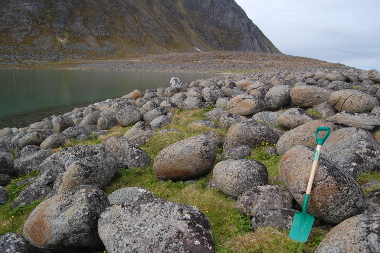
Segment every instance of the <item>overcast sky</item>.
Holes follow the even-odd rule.
[[[241,6],[248,16],[282,53],[291,55],[307,57],[333,62],[339,62],[348,66],[369,70],[374,69],[380,70],[380,0],[235,0],[236,3]]]

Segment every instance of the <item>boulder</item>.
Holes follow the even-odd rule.
[[[4,174],[11,175],[13,174],[14,166],[14,161],[13,157],[10,153],[4,152],[0,152],[0,174]]]
[[[58,188],[57,193],[62,193],[77,186],[84,185],[89,185],[96,186],[102,189],[103,188],[110,183],[116,172],[119,167],[119,160],[114,156],[109,153],[104,152],[90,157],[81,158],[70,164],[62,175],[62,179],[57,181],[53,187]]]
[[[290,93],[291,87],[287,85],[276,85],[271,88],[268,91],[265,96],[265,101],[269,110],[277,110],[289,104],[291,99],[290,98]]]
[[[137,99],[143,97],[143,95],[141,91],[134,89],[136,90],[134,90],[131,92],[123,96],[123,98],[128,98]]]
[[[161,115],[153,119],[150,123],[150,124],[154,130],[155,129],[160,128],[167,125],[171,123],[171,117],[167,115]]]
[[[43,199],[48,196],[52,196],[56,194],[56,189],[54,189],[54,184],[55,186],[57,180],[61,179],[62,176],[68,166],[72,163],[81,158],[94,156],[100,153],[104,152],[99,146],[87,145],[81,145],[77,146],[71,147],[62,150],[52,155],[43,161],[36,169],[42,173],[37,177],[35,181],[22,191],[16,199],[12,202],[12,208],[15,208],[20,205],[24,204],[28,205],[35,200]]]
[[[364,209],[364,195],[358,183],[351,177],[337,168],[324,155],[323,147],[318,162],[318,168],[315,175],[313,187],[311,191],[307,212],[312,215],[325,221],[330,223],[337,224],[350,217],[359,214]],[[280,161],[279,167],[280,177],[290,191],[297,202],[302,206],[314,156],[314,150],[306,146],[296,146],[285,153]]]
[[[228,102],[227,107],[228,112],[231,113],[244,116],[251,116],[256,113],[263,111],[266,109],[266,105],[264,100],[263,99],[256,96],[246,94],[242,94],[234,97]]]
[[[184,99],[182,103],[183,104],[177,105],[180,107],[184,110],[197,109],[198,109],[203,107],[203,103],[202,98],[198,97],[189,97],[185,99]]]
[[[368,213],[349,218],[338,225],[331,230],[330,231],[316,249],[315,253],[334,252],[367,252],[371,253],[380,252],[380,213]]]
[[[257,186],[266,185],[268,181],[268,172],[266,167],[261,162],[254,160],[250,159],[246,159],[236,160],[229,159],[220,162],[215,165],[213,171],[213,180],[216,187],[228,196],[232,197],[236,199],[243,193],[248,190]]]
[[[347,79],[342,73],[338,72],[329,72],[331,73],[326,73],[325,76],[326,79],[331,82],[336,81],[341,81],[345,82]]]
[[[11,177],[9,175],[5,174],[0,174],[0,186],[5,186],[11,181]]]
[[[131,128],[126,132],[125,131],[124,137],[130,140],[136,136],[140,135],[144,133],[148,133],[152,134],[154,131],[151,125],[151,124],[148,123],[144,121],[139,121]]]
[[[368,71],[368,77],[374,82],[378,84],[380,84],[380,71],[373,70],[369,70],[371,71]]]
[[[157,177],[167,180],[188,180],[198,178],[211,170],[216,157],[216,144],[213,139],[204,135],[199,135],[179,141],[168,146],[159,152],[154,161],[153,166],[153,170]]]
[[[32,132],[29,132],[18,140],[17,146],[20,148],[22,148],[29,145],[39,145],[48,137],[52,134],[53,134],[53,131],[49,129],[47,130],[32,130]]]
[[[99,130],[105,130],[109,129],[118,125],[118,123],[115,117],[113,116],[107,115],[105,115],[98,118],[97,124],[96,124]]]
[[[127,203],[120,205],[113,205],[109,207],[102,213],[98,223],[98,227],[99,235],[105,246],[107,252],[139,252],[143,253],[148,252],[177,252],[181,253],[190,252],[214,252],[214,246],[210,224],[206,217],[200,210],[195,207],[180,203],[170,202],[166,200],[157,198],[150,201],[143,201]]]
[[[314,110],[320,113],[322,117],[328,117],[332,116],[336,114],[336,110],[328,103],[330,102],[324,102],[322,103],[321,103],[312,108],[312,110]]]
[[[14,166],[13,175],[17,177],[28,174],[29,173],[34,170],[37,170],[38,166],[46,159],[50,156],[52,155],[52,154],[51,150],[42,149],[36,152],[19,158],[15,161]]]
[[[179,78],[175,77],[172,77],[170,81],[170,87],[172,87],[178,90],[176,91],[179,92],[186,92],[188,86],[189,85],[185,83],[185,84],[181,82]]]
[[[9,232],[0,237],[0,248],[1,252],[6,253],[27,253],[32,252],[29,245],[28,244],[25,240],[20,234],[13,232]]]
[[[380,212],[380,188],[369,193],[365,196],[366,206],[366,212]],[[377,182],[379,186],[380,185],[379,182]]]
[[[243,122],[249,121],[247,120],[249,119],[244,116],[239,115],[230,113],[227,112],[227,113],[221,115],[219,120],[220,122],[220,127],[223,128],[228,128],[232,125],[236,123]]]
[[[63,133],[60,133],[70,139],[72,138],[76,138],[81,135],[90,135],[91,133],[91,132],[90,128],[86,127],[74,126],[68,128],[61,132]]]
[[[115,137],[108,138],[105,142],[105,151],[114,154],[119,160],[122,167],[123,165],[125,169],[130,169],[138,167],[144,167],[150,164],[150,159],[147,153],[142,150],[136,145],[129,141],[127,138],[119,136],[113,136]]]
[[[46,251],[61,251],[72,252],[98,249],[103,245],[97,232],[97,224],[100,215],[109,204],[106,194],[97,187],[87,185],[83,185],[74,188],[64,193],[52,197],[39,204],[32,212],[29,216],[24,225],[23,232],[24,237],[29,241],[29,243],[38,249]]]
[[[282,156],[289,149],[298,145],[304,145],[312,147],[316,147],[316,138],[314,133],[318,127],[329,127],[333,132],[336,128],[333,123],[323,120],[312,120],[300,126],[286,132],[280,137],[276,145],[277,153]]]
[[[376,127],[380,127],[380,117],[371,113],[358,113],[344,112],[340,112],[328,118],[328,120],[335,124],[337,124],[352,127],[360,127],[368,130],[372,130]]]
[[[202,97],[204,101],[211,104],[215,104],[218,99],[224,97],[224,93],[223,92],[219,87],[211,86],[209,87],[205,87],[202,91]]]
[[[54,131],[54,133],[60,133],[66,129],[70,127],[74,126],[74,124],[73,120],[63,116],[53,116],[52,119],[52,124]]]
[[[8,193],[1,185],[0,187],[0,205],[4,205],[8,200]]]
[[[275,228],[279,230],[290,230],[290,229],[292,225],[295,211],[294,209],[281,208],[279,209],[267,209],[258,211],[252,218],[252,227],[254,230],[261,227],[271,227]]]
[[[245,145],[241,145],[241,146],[234,147],[227,150],[223,150],[222,157],[224,159],[233,159],[237,160],[238,159],[242,159],[250,155],[251,153],[251,149],[249,146]]]
[[[306,85],[304,86],[298,86],[291,89],[290,94],[291,99],[295,105],[297,105],[301,107],[305,107],[309,108],[325,102],[329,102],[329,97],[333,91],[320,87]]]
[[[260,123],[250,122],[244,122],[240,123],[237,123],[231,126],[228,130],[226,135],[224,144],[223,148],[227,151],[232,148],[243,145],[246,145],[252,148],[258,147],[264,144],[276,144],[279,139],[283,133],[282,131],[275,127],[270,125]]]
[[[298,108],[292,108],[288,110],[287,110],[279,116],[277,120],[277,124],[281,127],[287,130],[289,130],[295,128],[315,119],[315,118],[307,114],[304,109]]]
[[[363,173],[369,171],[380,171],[380,145],[369,131],[361,128],[350,127],[337,130],[331,133],[330,137],[325,141],[323,148],[323,152],[326,158],[333,162],[339,169],[355,178],[356,178],[357,174]]]
[[[136,106],[132,105],[128,105],[123,108],[116,113],[116,120],[117,120],[119,125],[123,127],[133,125],[139,121],[142,120],[142,115]]]
[[[262,111],[264,112],[260,112],[253,115],[252,118],[253,119],[256,121],[263,123],[272,125],[276,125],[277,123],[278,117],[284,112],[280,111],[273,112],[267,111]]]
[[[344,89],[333,92],[330,96],[329,99],[330,104],[338,111],[346,111],[356,113],[370,112],[375,107],[379,106],[379,101],[374,97],[370,95],[359,90],[351,89]]]
[[[127,188],[122,188],[115,191],[111,193],[108,197],[109,200],[111,205],[121,205],[127,203],[131,203],[138,202],[136,203],[147,201],[151,201],[155,198],[153,193],[150,191],[144,188],[138,187],[125,187]]]
[[[53,149],[61,147],[65,145],[65,143],[69,141],[69,138],[61,133],[57,134],[53,134],[48,137],[40,144],[40,148],[43,149]]]
[[[100,111],[98,110],[96,110],[86,115],[82,120],[79,125],[80,126],[82,127],[90,125],[97,125],[98,121],[98,120],[100,117]]]
[[[275,185],[264,185],[260,186],[257,186],[248,190],[244,192],[238,197],[237,202],[237,209],[243,214],[249,215],[253,217],[261,211],[272,209],[278,209],[285,208],[289,209],[293,207],[292,206],[293,197],[289,190],[283,186]]]

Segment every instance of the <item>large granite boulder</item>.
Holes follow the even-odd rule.
[[[128,105],[123,108],[116,113],[116,119],[120,126],[124,127],[128,126],[133,125],[141,120],[142,120],[142,115],[136,106],[132,105]]]
[[[298,108],[292,108],[287,110],[279,116],[277,120],[277,124],[284,129],[289,130],[295,128],[299,126],[315,119],[311,116],[306,113],[304,109]]]
[[[50,156],[52,155],[52,154],[51,150],[43,149],[25,156],[22,156],[15,161],[13,175],[18,177],[19,176],[25,175],[32,171],[32,170],[36,170],[41,163]]]
[[[363,191],[358,183],[349,175],[336,168],[332,162],[325,158],[323,147],[321,153],[318,163],[318,168],[315,175],[313,187],[310,196],[307,212],[330,223],[337,224],[350,217],[358,214],[362,212],[365,204]],[[296,146],[285,153],[280,162],[279,168],[280,176],[282,180],[288,188],[298,203],[302,206],[303,201],[314,157],[314,150],[306,146]]]
[[[213,139],[205,135],[199,135],[185,139],[172,144],[160,151],[160,152],[156,157],[153,164],[154,173],[160,178],[170,180],[188,180],[197,178],[209,172],[216,158],[216,144]]]
[[[366,252],[371,253],[380,252],[380,212],[375,213],[368,213],[349,218],[336,226],[327,234],[314,253],[321,253],[330,252],[335,253],[358,252]]]
[[[324,102],[328,102],[329,101],[329,97],[333,91],[320,87],[305,85],[303,86],[297,86],[293,88],[290,92],[290,96],[294,104],[299,106],[302,107],[309,107],[307,108],[313,107]]]
[[[238,197],[237,202],[237,207],[239,211],[243,214],[250,215],[251,217],[255,216],[258,212],[270,209],[278,209],[285,208],[289,209],[292,208],[293,197],[288,189],[285,187],[277,185],[264,185],[255,187],[244,192]]]
[[[119,136],[113,136],[115,137],[108,138],[105,142],[105,151],[111,153],[116,156],[119,160],[121,165],[127,169],[131,169],[137,167],[142,167],[146,166],[150,163],[150,159],[147,153],[142,150],[136,145],[131,142],[127,138]]]
[[[252,148],[258,147],[263,145],[263,143],[266,145],[276,144],[279,139],[283,133],[282,131],[275,127],[270,125],[254,122],[244,122],[240,123],[237,123],[231,126],[230,127],[227,132],[223,148],[227,151],[232,148],[244,145],[248,146]]]
[[[370,112],[375,107],[379,106],[379,102],[378,99],[371,95],[359,90],[351,89],[344,89],[333,92],[330,96],[329,99],[330,104],[338,111],[346,111],[356,113]]]
[[[0,152],[0,174],[3,174],[12,175],[14,168],[14,161],[13,157],[10,153],[4,152]]]
[[[277,110],[289,104],[291,100],[290,95],[291,87],[287,85],[276,85],[271,88],[268,91],[265,95],[265,101],[269,110]]]
[[[251,116],[256,113],[263,111],[266,109],[266,105],[264,99],[261,98],[256,96],[246,94],[242,94],[234,97],[228,102],[227,107],[228,112],[231,113],[240,115],[245,116]]]
[[[53,134],[49,136],[40,144],[40,148],[43,149],[53,149],[58,148],[64,146],[65,143],[69,141],[69,138],[61,133],[57,134]]]
[[[176,252],[180,253],[191,252],[214,252],[214,246],[210,224],[206,217],[200,210],[195,207],[180,203],[170,202],[166,200],[157,198],[150,201],[140,201],[111,206],[102,213],[98,223],[98,227],[99,235],[105,245],[107,252],[139,252],[143,253],[150,252]]]
[[[63,116],[53,116],[52,119],[52,124],[54,131],[54,133],[60,133],[66,129],[74,126],[74,124],[73,120]]]
[[[45,130],[41,130],[37,129],[30,132],[29,132],[18,140],[18,145],[16,145],[20,148],[22,148],[29,145],[39,145],[47,138],[52,134],[53,134],[53,131],[51,129]]]
[[[109,200],[111,205],[119,204],[120,205],[127,203],[139,202],[146,201],[150,201],[154,199],[154,194],[150,191],[144,188],[138,187],[125,187],[127,188],[122,188],[115,191],[111,193],[108,197]]]
[[[238,198],[241,194],[248,190],[257,186],[266,185],[268,182],[268,172],[266,167],[260,162],[255,160],[249,159],[245,159],[237,160],[229,159],[220,162],[215,165],[213,171],[213,181],[216,187],[224,193],[229,196],[234,198]]]
[[[314,133],[318,127],[329,127],[333,132],[336,128],[333,123],[323,120],[313,120],[293,129],[286,132],[280,137],[277,143],[276,147],[278,155],[283,155],[286,151],[295,146],[300,145],[304,145],[312,147],[316,147],[316,138]]]
[[[380,117],[377,115],[370,113],[358,113],[344,112],[340,112],[328,118],[328,120],[336,124],[338,124],[351,127],[360,127],[368,130],[372,130],[375,128],[380,126]]]
[[[32,212],[29,216],[24,225],[23,234],[30,244],[41,250],[49,251],[59,251],[74,252],[93,250],[102,247],[102,242],[99,237],[97,229],[98,218],[109,204],[106,194],[98,188],[93,186],[83,185],[74,188],[64,193],[52,197],[39,204]]]
[[[324,144],[323,149],[324,156],[332,162],[341,170],[356,179],[357,174],[369,171],[380,171],[380,145],[369,131],[361,128],[349,127],[337,130],[331,133],[331,134]]]

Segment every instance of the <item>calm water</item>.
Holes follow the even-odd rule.
[[[0,129],[7,127],[22,127],[41,120],[52,115],[58,115],[70,111],[75,107],[87,106],[92,103],[110,98],[115,98],[120,97],[136,89],[145,92],[146,89],[161,87],[169,87],[169,82],[171,77],[176,76],[183,82],[190,82],[199,79],[212,77],[218,75],[207,73],[145,72],[125,71],[93,71],[71,70],[0,70]]]

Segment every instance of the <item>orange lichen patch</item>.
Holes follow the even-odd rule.
[[[29,217],[25,224],[23,233],[27,238],[33,245],[38,247],[42,247],[47,244],[50,240],[52,235],[52,229],[48,221],[49,212],[50,206],[49,202],[45,201],[40,204],[32,213]]]
[[[341,190],[344,186],[339,184],[330,177],[327,177],[322,183],[314,187],[310,195],[309,208],[312,209],[317,210],[321,213],[326,212],[333,206],[335,201],[339,200],[339,195],[340,195],[342,191]]]

